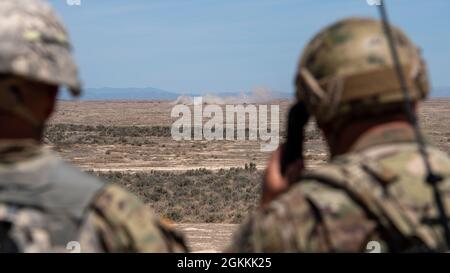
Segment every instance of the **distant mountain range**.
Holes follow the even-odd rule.
[[[203,96],[207,94],[183,94],[150,87],[142,88],[112,88],[107,87],[103,88],[86,88],[80,100],[175,100],[181,96]],[[225,93],[209,94],[207,95],[221,97],[239,97],[250,98],[255,96],[254,92],[240,93],[227,92]],[[450,97],[450,87],[437,87],[431,93],[431,97],[437,98],[442,97]],[[269,98],[274,99],[290,99],[294,95],[287,93],[270,91],[265,95]],[[61,100],[67,100],[72,99],[67,92],[63,92],[60,97]]]
[[[144,88],[112,88],[107,87],[103,88],[88,88],[84,90],[82,95],[81,100],[173,100],[178,98],[179,94],[174,93],[167,91],[155,88],[150,87]],[[70,99],[72,98],[65,92],[61,95],[60,99]]]
[[[83,91],[83,95],[79,98],[82,100],[175,100],[182,96],[187,96],[191,97],[196,96],[203,96],[207,94],[183,93],[183,94],[150,87],[142,88],[114,88],[107,87],[103,88],[88,88]],[[209,96],[226,97],[251,97],[255,95],[252,92],[242,93],[225,92],[227,93],[208,94]],[[276,99],[292,98],[291,94],[279,92],[274,92],[270,91],[267,95],[271,98]],[[68,92],[63,92],[58,99],[64,100],[68,100],[72,99]]]

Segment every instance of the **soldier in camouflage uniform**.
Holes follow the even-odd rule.
[[[71,46],[66,31],[48,3],[40,0],[0,0],[0,182],[0,252],[51,252],[58,251],[105,252],[177,252],[186,251],[183,239],[134,196],[117,186],[105,184],[63,162],[51,151],[40,144],[44,125],[54,107],[59,86],[66,86],[75,95],[79,95],[81,90],[76,65],[71,55]]]
[[[350,18],[338,22],[324,29],[307,45],[300,62],[296,82],[298,100],[304,103],[309,113],[315,118],[325,137],[330,149],[331,159],[329,163],[315,170],[301,170],[302,162],[295,163],[294,168],[288,168],[288,175],[282,176],[280,169],[281,148],[273,154],[268,166],[263,187],[263,200],[261,208],[244,223],[235,235],[228,251],[241,252],[364,252],[370,245],[378,246],[382,252],[433,251],[444,251],[448,249],[431,186],[426,181],[426,169],[417,145],[413,128],[403,110],[404,99],[390,53],[387,40],[380,21],[360,18]],[[401,30],[393,28],[394,40],[407,81],[409,91],[415,110],[417,102],[425,98],[429,91],[426,68],[419,51]],[[426,147],[432,171],[444,178],[438,185],[447,211],[450,211],[450,158],[447,154],[427,144]],[[297,176],[295,180],[286,179]]]

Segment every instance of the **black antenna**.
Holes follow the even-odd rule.
[[[382,19],[384,31],[387,38],[396,72],[400,83],[404,99],[404,110],[411,124],[414,129],[415,135],[419,150],[422,156],[427,173],[426,180],[432,187],[435,201],[439,212],[439,220],[444,230],[446,242],[445,250],[447,250],[450,245],[450,232],[446,210],[437,184],[442,181],[442,177],[434,173],[431,166],[428,154],[423,136],[419,128],[416,115],[412,112],[412,101],[410,97],[407,83],[403,71],[395,44],[384,1],[380,0],[378,7]]]

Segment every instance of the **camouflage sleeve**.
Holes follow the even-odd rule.
[[[82,249],[88,252],[154,252],[158,253],[163,252],[187,252],[183,237],[179,234],[163,220],[159,219],[150,208],[144,205],[138,198],[117,186],[108,184],[94,200],[82,229],[80,241]]]
[[[315,252],[326,247],[326,243],[323,234],[323,230],[322,225],[307,199],[300,194],[294,198],[289,197],[293,194],[289,193],[289,195],[283,196],[270,204],[268,208],[255,212],[240,228],[235,234],[231,244],[226,250],[228,252],[254,252],[258,253],[263,252]]]
[[[242,225],[235,235],[231,244],[226,251],[231,252],[358,252],[363,251],[366,243],[374,234],[374,224],[366,218],[364,211],[353,203],[345,194],[338,190],[322,187],[308,188],[304,186],[308,182],[304,181],[301,186],[296,186],[278,199],[272,202],[268,208],[256,212]]]

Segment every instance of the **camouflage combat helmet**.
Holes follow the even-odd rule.
[[[71,54],[71,47],[67,33],[64,27],[50,5],[45,0],[0,0],[0,74],[13,75],[22,77],[40,82],[60,86],[65,86],[70,90],[73,95],[80,95],[81,85],[78,77],[77,66]]]
[[[67,87],[75,97],[81,93],[81,87],[76,64],[71,54],[71,47],[66,30],[49,4],[43,0],[0,0],[0,77],[17,76],[25,79],[47,84]],[[0,91],[0,110],[15,114],[39,129],[42,125],[42,121],[37,120],[34,116],[23,104],[8,82],[3,80],[4,85]]]
[[[350,18],[339,21],[323,30],[314,37],[305,48],[300,62],[296,80],[297,90],[297,98],[305,103],[310,113],[322,124],[334,122],[341,116],[370,109],[377,109],[382,112],[383,107],[404,101],[400,84],[397,76],[381,21],[361,18]],[[401,64],[406,76],[410,94],[413,101],[417,101],[425,98],[429,91],[428,79],[425,62],[421,58],[419,50],[400,29],[394,27],[392,29]]]

